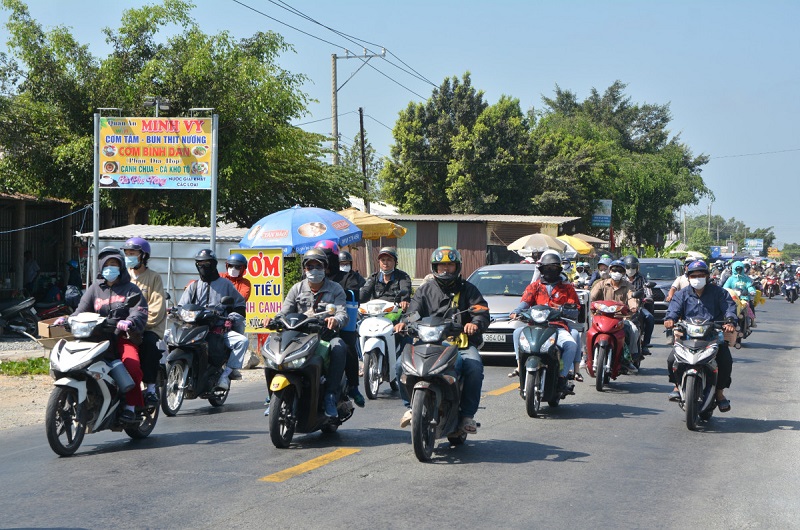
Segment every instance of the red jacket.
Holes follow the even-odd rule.
[[[237,290],[243,297],[246,302],[249,298],[251,290],[251,282],[246,278],[242,276],[236,277],[232,277],[227,274],[227,272],[223,272],[225,273],[220,273],[220,277],[225,278],[232,282]]]
[[[541,305],[547,305],[551,307],[559,307],[566,304],[570,304],[581,305],[578,296],[572,284],[563,282],[559,282],[552,286],[552,293],[548,294],[546,285],[537,280],[527,286],[522,296],[521,301],[526,303],[530,306]]]

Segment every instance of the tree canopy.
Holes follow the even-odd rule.
[[[119,107],[126,116],[146,116],[153,112],[143,105],[147,95],[170,100],[170,116],[186,116],[190,108],[213,107],[220,117],[219,152],[219,217],[246,227],[264,215],[296,204],[336,209],[347,206],[347,197],[358,184],[350,172],[324,163],[323,135],[311,134],[289,124],[307,113],[308,96],[300,90],[306,76],[283,70],[277,63],[280,54],[294,51],[277,32],[262,32],[238,41],[225,31],[213,36],[203,33],[190,15],[193,5],[183,0],[170,0],[125,11],[118,29],[102,29],[112,50],[108,57],[96,58],[63,27],[43,31],[20,0],[2,0],[2,6],[8,11],[9,53],[0,55],[0,148],[5,153],[0,163],[0,189],[65,199],[77,204],[90,203],[93,183],[93,113],[100,107]],[[188,191],[116,190],[102,194],[104,205],[128,209],[130,221],[149,210],[151,221],[208,224],[209,192]],[[181,28],[167,39],[158,38],[168,24]]]

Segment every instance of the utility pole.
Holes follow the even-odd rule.
[[[365,141],[365,137],[363,115],[363,108],[359,107],[360,134],[361,156],[361,162],[363,179],[364,197],[364,205],[366,213],[370,213],[369,194],[368,178],[367,173],[366,164]]]
[[[349,50],[345,50],[345,56],[331,55],[332,81],[332,128],[333,150],[333,166],[339,165],[338,101],[338,91],[362,68],[374,57],[385,57],[385,49],[382,49],[381,54],[367,54],[367,50],[364,48],[364,55],[351,55]],[[363,63],[342,85],[337,87],[337,59],[361,59]]]
[[[707,225],[708,225],[707,234],[710,236],[711,213],[711,204],[710,202],[708,206],[708,210]]]
[[[684,246],[686,243],[686,214],[685,210],[682,210],[683,222],[683,240]]]

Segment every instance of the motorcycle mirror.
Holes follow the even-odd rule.
[[[171,299],[171,296],[169,292],[165,292],[164,295],[164,299],[168,301],[169,300]]]
[[[126,299],[125,305],[131,308],[137,306],[141,300],[141,292],[137,292]]]
[[[327,313],[332,315],[336,313],[336,306],[333,304],[327,304],[325,307],[326,314]]]
[[[647,287],[652,289],[653,288],[657,286],[656,282],[650,281],[645,284]]]
[[[230,296],[226,296],[221,299],[221,304],[225,306],[233,306],[234,304],[234,298]]]
[[[636,299],[640,299],[644,298],[644,294],[642,290],[638,290],[634,292],[633,292],[631,296],[631,297]]]

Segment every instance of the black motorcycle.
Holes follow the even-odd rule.
[[[39,319],[35,307],[36,299],[32,297],[23,300],[8,300],[0,302],[0,336],[9,331],[34,338],[38,335],[38,325]]]
[[[161,408],[167,416],[175,416],[182,406],[184,399],[206,398],[213,407],[224,405],[229,393],[229,389],[216,388],[216,384],[223,371],[229,352],[224,343],[224,323],[233,305],[233,297],[225,296],[218,307],[208,308],[195,304],[174,307],[169,310],[168,315],[170,326],[164,337],[169,350],[165,363],[166,376],[163,390],[161,394]]]

